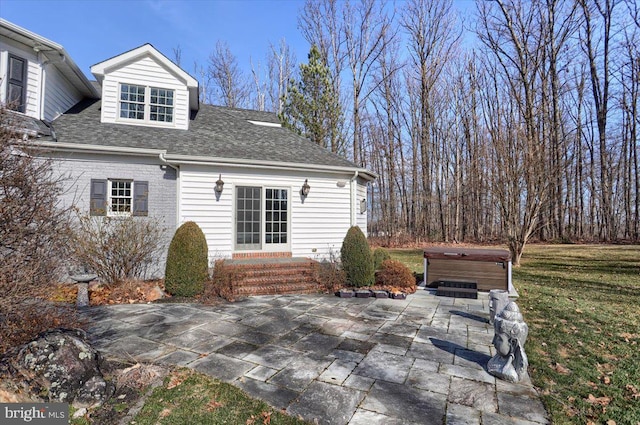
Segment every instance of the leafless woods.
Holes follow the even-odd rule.
[[[454,3],[450,0],[409,0],[399,3],[370,0],[308,0],[300,10],[298,26],[309,45],[316,45],[330,72],[331,82],[340,96],[342,116],[335,125],[346,142],[341,152],[380,175],[370,190],[370,234],[385,238],[390,244],[401,240],[440,241],[508,242],[516,261],[529,239],[569,241],[638,241],[640,237],[640,179],[638,135],[638,96],[640,85],[640,13],[634,0],[502,0]],[[297,77],[287,45],[283,43],[268,54],[269,71],[262,80],[258,79],[247,99],[272,99],[266,102],[247,100],[243,106],[280,112],[286,79]]]

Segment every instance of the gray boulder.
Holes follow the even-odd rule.
[[[33,340],[4,354],[0,359],[0,378],[12,380],[15,387],[36,395],[44,401],[70,403],[76,408],[89,408],[101,406],[113,393],[115,387],[104,379],[101,369],[104,363],[102,356],[88,343],[85,332],[79,330],[57,329],[40,334]]]

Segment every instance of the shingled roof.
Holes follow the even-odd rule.
[[[276,126],[255,125],[249,121],[255,121],[275,124],[279,122],[275,114],[266,112],[246,110],[207,105],[201,105],[200,109],[191,119],[188,130],[169,129],[100,122],[101,100],[85,100],[59,117],[52,123],[57,143],[166,150],[167,155],[179,155],[204,158],[211,160],[228,159],[280,163],[316,165],[337,168],[361,169],[351,162],[317,145],[288,129]]]

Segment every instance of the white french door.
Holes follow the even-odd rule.
[[[236,192],[235,237],[235,250],[242,250],[265,251],[277,252],[290,250],[289,195],[289,190],[284,188],[237,186]]]

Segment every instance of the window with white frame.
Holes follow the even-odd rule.
[[[133,182],[129,180],[109,180],[109,191],[108,204],[109,206],[108,215],[120,216],[125,215],[130,215],[132,211],[133,197]]]
[[[95,216],[148,216],[149,208],[149,182],[145,181],[125,179],[91,179],[90,184],[90,215]]]
[[[174,90],[128,84],[120,84],[120,118],[169,123],[173,123],[174,105]]]
[[[174,93],[173,90],[169,90],[156,88],[150,88],[150,121],[173,122],[173,97]]]
[[[120,118],[126,118],[144,120],[145,94],[145,87],[141,86],[122,84],[120,92]]]

